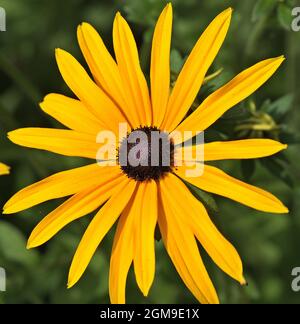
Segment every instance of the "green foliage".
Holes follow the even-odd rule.
[[[146,0],[142,1],[136,0],[125,1],[124,7],[124,11],[125,11],[129,20],[137,24],[144,26],[153,26],[156,20],[162,9],[169,1],[165,0],[166,1],[156,0]]]
[[[10,224],[5,222],[0,222],[0,240],[1,254],[3,259],[7,259],[11,262],[29,267],[36,265],[37,257],[36,253],[30,253],[25,249],[26,243],[23,233],[19,229],[14,226]]]
[[[276,6],[277,2],[277,0],[258,0],[255,5],[252,14],[252,21],[255,22],[269,15],[273,10]]]
[[[175,81],[175,78],[179,73],[184,63],[184,61],[180,53],[175,49],[171,49],[170,58],[171,71],[173,78],[174,76],[173,81]]]
[[[215,200],[212,195],[186,182],[187,187],[188,187],[194,196],[200,201],[201,201],[210,213],[218,213],[219,211],[217,204]]]
[[[293,18],[293,17],[291,14],[291,10],[292,8],[288,6],[284,3],[280,3],[278,7],[277,14],[279,23],[284,29],[289,30],[291,29],[291,25]]]
[[[298,4],[293,0],[221,1],[173,0],[174,18],[171,59],[172,82],[176,81],[179,72],[195,42],[209,22],[222,10],[230,6],[234,8],[232,23],[226,40],[208,74],[212,75],[223,67],[222,73],[210,80],[201,89],[190,113],[212,92],[245,68],[265,58],[284,54],[287,59],[274,77],[254,95],[229,111],[205,133],[205,142],[249,138],[271,138],[289,144],[289,150],[269,158],[257,160],[217,162],[217,165],[232,175],[268,190],[280,197],[290,209],[290,216],[264,214],[219,197],[215,197],[189,185],[189,189],[207,208],[211,217],[221,231],[235,245],[242,256],[248,287],[241,287],[220,271],[203,252],[203,257],[223,303],[299,303],[299,295],[290,291],[291,268],[299,265],[299,254],[300,206],[299,202],[300,188],[299,146],[300,142],[299,81],[300,33],[291,32],[291,9]],[[149,79],[149,64],[152,34],[155,22],[161,10],[168,1],[160,0],[90,0],[41,1],[31,0],[2,0],[1,5],[7,12],[7,32],[0,34],[0,160],[12,166],[12,175],[0,178],[0,206],[16,191],[55,172],[85,164],[85,160],[59,156],[45,152],[21,148],[9,142],[6,137],[7,132],[19,127],[35,126],[42,127],[62,127],[38,109],[38,104],[48,92],[70,93],[59,74],[54,58],[54,49],[58,46],[69,51],[83,62],[76,40],[76,26],[83,21],[89,21],[99,30],[108,47],[112,51],[111,29],[115,12],[119,9],[132,26],[140,52],[142,66]],[[0,223],[0,265],[7,270],[7,292],[0,294],[0,303],[108,303],[108,274],[113,232],[109,234],[97,252],[81,281],[72,289],[66,290],[68,269],[76,248],[92,215],[80,219],[69,226],[42,247],[32,250],[26,250],[26,239],[36,224],[61,202],[49,202],[13,216],[2,216]],[[132,271],[129,276],[127,294],[128,302],[175,303],[192,303],[197,302],[184,286],[170,261],[157,232],[157,263],[156,278],[148,299],[144,299],[138,290]]]
[[[294,95],[292,94],[288,94],[284,96],[274,101],[275,102],[266,101],[261,109],[267,113],[272,116],[277,123],[282,123],[283,119],[287,116],[292,107],[292,106],[294,99]]]
[[[243,178],[247,181],[250,181],[255,172],[255,160],[241,160],[241,170]]]

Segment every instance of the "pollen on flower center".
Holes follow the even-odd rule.
[[[156,127],[139,127],[131,132],[128,136],[121,141],[118,154],[118,162],[122,171],[129,177],[137,181],[144,181],[152,179],[156,180],[159,179],[168,172],[171,172],[174,164],[174,145],[171,139],[169,138],[168,133],[161,131]]]

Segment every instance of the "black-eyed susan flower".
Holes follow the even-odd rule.
[[[274,213],[287,213],[287,208],[272,194],[234,178],[217,168],[205,163],[213,160],[259,158],[274,154],[287,147],[273,140],[257,139],[209,143],[204,145],[204,158],[203,175],[196,177],[187,176],[188,165],[175,166],[174,157],[181,150],[170,139],[170,150],[166,152],[159,146],[160,153],[168,154],[170,164],[166,166],[159,161],[157,166],[120,165],[120,154],[125,144],[124,139],[116,146],[117,165],[109,165],[104,161],[55,174],[20,191],[8,201],[4,208],[4,213],[15,213],[48,200],[70,196],[64,203],[44,218],[33,231],[28,242],[28,248],[36,247],[46,242],[69,223],[102,207],[90,223],[77,249],[70,268],[68,286],[72,287],[81,277],[102,240],[114,223],[118,222],[111,255],[109,283],[111,303],[124,303],[127,274],[133,263],[137,283],[143,294],[147,295],[154,279],[155,267],[155,245],[154,234],[157,223],[166,249],[183,281],[196,298],[202,303],[218,303],[218,297],[200,256],[197,241],[203,246],[213,260],[222,270],[241,284],[245,283],[241,259],[235,249],[214,226],[201,202],[196,199],[186,186],[182,179],[206,191],[226,197],[258,210]],[[160,130],[167,134],[204,131],[228,110],[253,93],[272,76],[285,58],[279,57],[265,60],[245,70],[204,100],[194,112],[186,117],[203,81],[225,38],[230,22],[232,10],[227,9],[215,18],[200,37],[185,63],[173,88],[170,92],[170,52],[172,21],[172,8],[169,3],[160,15],[154,31],[151,56],[150,91],[140,65],[137,47],[129,26],[120,14],[116,15],[113,28],[113,39],[116,61],[109,53],[100,37],[93,27],[86,23],[79,26],[78,31],[79,44],[93,77],[89,76],[73,56],[62,50],[56,50],[56,59],[63,78],[78,99],[72,99],[59,94],[49,94],[40,105],[42,109],[70,129],[25,128],[9,133],[9,137],[14,143],[27,147],[41,149],[64,155],[95,159],[100,145],[96,141],[99,131],[108,130],[117,135],[120,123],[128,125],[129,131],[126,138],[134,131],[143,131],[148,139],[152,132]],[[139,142],[141,151],[151,153],[150,142]],[[135,144],[130,145],[124,150],[129,156],[129,148],[134,148]],[[188,151],[196,151],[198,146],[191,146]]]
[[[2,163],[0,163],[0,175],[5,175],[9,174],[10,170],[10,168],[6,165]]]

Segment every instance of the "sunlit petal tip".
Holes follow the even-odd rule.
[[[82,37],[84,40],[84,24],[83,22],[81,23],[77,26],[77,30],[76,35],[77,33],[77,38],[80,44],[80,41],[79,41]]]
[[[15,142],[18,132],[18,128],[17,130],[14,130],[7,133],[7,136],[10,141]]]
[[[75,282],[68,281],[67,285],[67,289],[68,289],[72,288],[75,284]]]
[[[0,163],[0,175],[8,175],[10,172],[10,167],[2,163]]]
[[[64,52],[64,50],[60,48],[55,48],[55,55],[59,55],[60,53]]]
[[[128,22],[127,21],[123,16],[121,13],[122,12],[117,12],[117,13],[115,17],[115,21],[119,24],[120,24],[121,29],[122,27],[123,26],[128,26]]]
[[[229,21],[230,23],[232,15],[233,11],[234,10],[230,7],[228,8],[221,13],[220,16],[222,15],[224,17],[224,21],[226,22]]]
[[[55,50],[55,56],[57,63],[58,64],[59,64],[59,60],[61,59],[63,54],[64,54],[65,51],[63,49],[57,48]]]
[[[140,287],[142,293],[144,297],[148,297],[148,296],[150,289],[151,288],[146,288]]]
[[[170,1],[166,6],[166,7],[168,10],[172,10],[172,4]]]
[[[121,13],[118,11],[115,15],[115,17],[113,23],[113,28],[118,28],[119,24],[120,24],[120,20],[122,17]]]
[[[243,286],[247,286],[248,284],[248,283],[244,277],[242,275],[242,277],[240,281],[240,285]]]
[[[56,60],[59,65],[61,59],[62,60],[66,60],[64,59],[68,56],[70,56],[72,55],[65,50],[60,48],[56,48],[55,50],[55,54]]]
[[[67,284],[67,289],[69,289],[73,287],[78,281],[76,278],[71,276],[70,272],[69,272]]]
[[[84,32],[88,32],[90,30],[95,28],[89,23],[87,22],[81,22],[81,23],[78,27],[78,29],[80,29]]]
[[[78,282],[79,278],[71,277],[70,272],[69,275],[67,285],[67,289],[70,289],[71,288]]]
[[[34,230],[29,237],[27,242],[26,249],[29,249],[27,250],[35,248],[41,245],[38,240],[37,241],[34,235],[33,236]]]
[[[149,293],[153,283],[154,279],[154,277],[149,281],[150,280],[144,281],[139,280],[139,279],[136,275],[136,278],[138,286],[144,297],[148,297]]]
[[[29,239],[26,246],[27,251],[28,250],[33,249],[35,247],[32,243],[32,241],[31,243]]]
[[[3,209],[2,214],[5,215],[11,214],[15,212],[11,210],[11,199],[9,199],[5,204],[3,207]]]
[[[118,11],[115,16],[115,19],[118,19],[123,18],[121,13],[119,12],[121,11]]]
[[[151,289],[154,278],[152,278],[151,282],[139,282],[137,277],[136,276],[138,286],[144,297],[148,297],[150,289]]]
[[[48,100],[50,100],[55,96],[57,95],[54,93],[50,93],[46,95],[45,95],[43,99],[40,103],[40,104]]]
[[[85,38],[87,42],[89,37],[90,36],[96,34],[99,36],[97,31],[92,24],[91,24],[87,22],[81,22],[77,29],[77,37],[80,44],[80,37],[82,36],[84,40]]]
[[[170,15],[171,15],[171,18],[173,13],[173,8],[171,3],[168,3],[164,9],[165,12],[167,16]]]
[[[92,33],[96,33],[98,34],[96,30],[90,23],[86,22],[82,22],[78,27],[77,32],[78,39],[81,32],[84,39],[85,38]]]
[[[46,112],[47,108],[46,110],[46,100],[49,100],[47,99],[46,98],[45,96],[44,100],[39,103],[39,107],[40,107],[42,111]]]
[[[13,204],[11,204],[10,200],[4,205],[2,213],[3,215],[7,215],[16,213],[16,212],[13,207]]]
[[[230,7],[226,9],[220,14],[221,17],[221,15],[225,16],[226,19],[231,19],[232,14],[233,12],[233,8]]]
[[[272,212],[278,214],[288,214],[289,212],[289,210],[279,199],[277,205],[278,205],[277,209],[270,211],[272,214]]]
[[[274,65],[275,63],[278,64],[279,67],[285,60],[287,58],[283,55],[279,55],[281,56],[275,57],[272,59],[271,60],[273,61]]]
[[[269,210],[270,213],[281,214],[287,214],[289,213],[289,209],[282,203],[280,202],[282,201],[277,201],[277,207],[273,206],[273,208]]]
[[[82,24],[84,23],[80,23],[77,27],[77,37],[78,35],[78,34],[82,32]]]

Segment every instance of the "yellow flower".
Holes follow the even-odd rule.
[[[5,175],[9,174],[9,172],[10,168],[6,165],[2,163],[0,163],[0,175]]]
[[[4,208],[4,213],[15,213],[51,199],[72,196],[44,218],[33,231],[28,242],[28,248],[36,247],[46,242],[69,223],[103,206],[90,223],[80,243],[73,259],[69,274],[68,288],[72,286],[80,279],[101,241],[118,219],[118,224],[114,240],[110,265],[109,290],[112,303],[124,303],[127,274],[133,262],[138,287],[147,296],[154,278],[155,266],[154,231],[158,223],[165,247],[184,283],[201,303],[219,303],[218,297],[203,263],[197,245],[198,240],[216,264],[231,277],[245,285],[242,263],[236,250],[215,227],[201,202],[194,197],[181,179],[209,192],[226,197],[258,210],[275,213],[287,213],[287,209],[278,199],[268,192],[233,178],[217,168],[205,164],[203,175],[198,177],[186,177],[187,165],[163,169],[160,164],[156,169],[149,167],[142,171],[139,166],[130,169],[119,165],[99,167],[97,163],[55,174],[20,191],[8,201]],[[70,129],[59,129],[27,128],[8,133],[12,142],[23,146],[46,150],[60,154],[95,159],[99,146],[95,139],[100,130],[110,130],[117,135],[120,123],[127,122],[131,130],[142,129],[149,132],[155,129],[178,132],[205,130],[227,111],[254,92],[271,77],[283,61],[283,57],[267,59],[247,69],[208,97],[191,115],[184,119],[195,98],[204,79],[225,38],[230,22],[232,12],[230,8],[218,15],[202,34],[185,63],[173,89],[170,94],[170,52],[172,21],[172,8],[170,4],[165,7],[158,20],[153,37],[151,58],[150,91],[140,66],[137,47],[129,26],[120,14],[116,15],[113,27],[113,39],[116,61],[112,58],[94,27],[84,23],[78,27],[78,38],[80,47],[93,76],[94,82],[74,57],[60,49],[56,50],[56,59],[63,78],[78,99],[72,99],[59,94],[49,94],[40,106],[43,110]],[[204,144],[204,161],[256,158],[269,156],[287,147],[276,141],[264,139],[239,140]],[[195,151],[195,146],[187,150]]]

